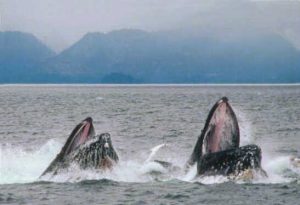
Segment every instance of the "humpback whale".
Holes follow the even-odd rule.
[[[103,133],[95,136],[95,132],[92,118],[88,117],[78,124],[73,130],[61,150],[45,171],[44,171],[41,176],[51,172],[55,176],[60,170],[68,168],[73,163],[78,165],[82,169],[86,169],[91,168],[104,170],[105,169],[111,169],[114,164],[118,162],[118,156],[116,152],[113,147],[110,135],[109,133]]]
[[[197,141],[193,151],[186,165],[187,168],[197,163],[197,175],[223,175],[228,176],[233,175],[237,176],[244,171],[251,170],[256,170],[261,171],[265,176],[266,174],[261,167],[261,149],[256,145],[248,145],[240,147],[240,132],[237,118],[226,97],[223,97],[217,101],[211,109],[206,120],[204,127]]]

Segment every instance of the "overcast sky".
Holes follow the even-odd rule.
[[[11,30],[17,30],[32,33],[56,51],[60,51],[78,40],[88,32],[107,32],[118,29],[126,28],[143,29],[149,31],[154,31],[176,29],[195,29],[204,30],[208,28],[213,31],[220,34],[233,30],[244,32],[258,32],[267,31],[274,32],[286,38],[296,47],[300,50],[300,1],[296,0],[285,1],[275,0],[254,1],[246,0],[0,0],[0,9],[1,21],[0,28],[2,31]]]

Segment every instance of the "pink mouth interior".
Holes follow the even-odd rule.
[[[226,104],[224,103],[222,103],[217,109],[213,117],[214,122],[215,126],[213,134],[208,139],[208,144],[210,152],[215,152],[220,151],[220,144],[222,136],[222,131],[224,128],[224,124],[226,117]]]
[[[66,153],[68,154],[69,153],[75,149],[79,146],[87,141],[89,137],[89,132],[91,127],[91,123],[87,122],[84,122],[85,124],[83,128],[83,130],[79,131],[79,133],[75,136],[74,137],[73,142],[71,142],[71,143],[67,149]]]
[[[210,124],[203,142],[203,146],[204,146],[202,150],[203,154],[221,151],[232,148],[236,145],[235,138],[238,134],[238,126],[236,123],[236,119],[232,110],[230,106],[225,102],[221,102],[218,106],[210,120]]]
[[[87,123],[84,128],[82,133],[78,142],[78,145],[80,145],[84,143],[84,142],[88,140],[89,133],[90,127],[91,126],[90,123]]]

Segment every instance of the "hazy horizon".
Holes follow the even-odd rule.
[[[101,32],[106,33],[114,30],[125,29],[139,29],[147,31],[180,30],[188,32],[193,31],[201,33],[209,32],[218,35],[234,34],[238,33],[242,35],[253,34],[259,35],[266,32],[278,34],[286,39],[299,50],[300,48],[300,11],[300,1],[260,1],[238,0],[213,1],[179,0],[153,1],[143,0],[101,1],[89,0],[84,2],[67,0],[46,0],[42,2],[35,0],[27,0],[22,2],[15,0],[3,0],[1,10],[1,20],[0,31],[19,31],[31,33],[45,43],[51,48],[58,52],[68,47],[77,41],[88,32]]]

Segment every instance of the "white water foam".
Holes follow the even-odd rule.
[[[24,183],[31,182],[35,181],[44,170],[50,163],[51,161],[56,155],[59,151],[62,145],[58,142],[54,140],[49,140],[48,142],[36,151],[26,151],[21,148],[9,145],[4,146],[0,147],[0,184],[15,183]]]
[[[36,151],[26,151],[19,147],[12,146],[10,145],[2,146],[0,150],[0,184],[24,183],[28,183],[40,180],[59,182],[77,182],[82,180],[110,179],[115,181],[132,182],[146,182],[155,179],[148,173],[154,172],[163,173],[167,173],[167,170],[159,164],[152,161],[151,160],[160,149],[166,145],[163,143],[152,148],[150,154],[145,162],[141,163],[139,160],[135,161],[136,160],[121,161],[110,171],[84,170],[79,169],[77,166],[73,165],[68,169],[54,176],[46,175],[39,179],[40,175],[47,167],[62,147],[62,143],[54,140],[49,140],[48,142]]]
[[[140,162],[140,160],[131,159],[127,161],[121,161],[110,171],[82,170],[75,166],[70,167],[71,170],[66,170],[54,176],[46,175],[39,179],[40,174],[44,171],[62,147],[62,143],[55,140],[50,140],[39,149],[35,151],[26,151],[21,148],[7,145],[1,147],[0,154],[0,184],[23,183],[28,183],[40,180],[59,182],[76,182],[84,180],[91,180],[108,179],[116,181],[129,182],[147,182],[159,179],[163,181],[165,180],[176,179],[188,182],[198,182],[206,184],[222,183],[228,181],[228,178],[222,176],[196,177],[197,169],[195,164],[186,174],[183,170],[176,174],[172,173],[161,165],[152,161],[152,160],[158,151],[167,146],[163,143],[152,148],[150,154],[144,162]],[[291,163],[289,156],[283,157],[273,157],[264,156],[262,163],[263,168],[268,172],[268,178],[257,178],[252,182],[257,183],[287,183],[295,179],[285,175],[287,170],[300,176],[300,168],[295,168]],[[156,177],[158,172],[161,177]]]

